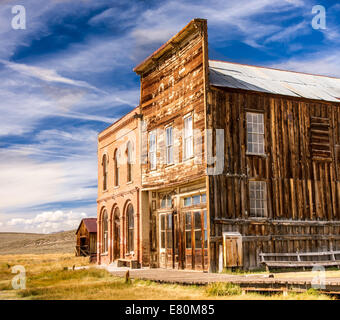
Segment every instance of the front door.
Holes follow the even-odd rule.
[[[207,214],[205,209],[203,210],[195,210],[184,213],[184,237],[185,257],[184,257],[186,269],[207,270],[208,266],[208,250],[207,241],[208,237],[207,232]]]
[[[174,217],[172,213],[163,213],[159,215],[160,222],[159,220],[160,246],[160,268],[175,268],[174,241],[174,230]]]

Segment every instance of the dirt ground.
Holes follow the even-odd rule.
[[[22,233],[0,233],[0,255],[17,254],[35,254],[58,253],[73,253],[75,245],[75,230],[71,230],[73,231],[68,231],[51,234],[44,234]]]

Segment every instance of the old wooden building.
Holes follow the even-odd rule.
[[[76,256],[89,256],[96,260],[97,250],[97,218],[85,218],[81,220],[81,221],[76,232],[76,245],[75,250]]]
[[[133,118],[137,147],[133,187],[139,192],[131,194],[127,189],[120,195],[125,197],[121,207],[120,223],[123,227],[119,235],[120,246],[119,257],[124,258],[134,256],[142,266],[218,271],[225,267],[253,268],[260,265],[260,253],[285,254],[289,253],[340,250],[340,79],[226,62],[208,60],[207,20],[194,18],[187,26],[134,69],[141,79],[140,106],[128,115]],[[114,187],[116,169],[104,167],[103,157],[106,151],[111,166],[117,144],[115,138],[107,138],[106,149],[102,145],[103,137],[109,137],[110,128],[99,135],[99,175],[98,222],[104,209],[110,217],[115,206],[118,191]],[[138,194],[134,208],[138,206],[131,229],[128,222],[126,205],[133,197]],[[114,247],[114,218],[108,218],[108,248]],[[125,117],[116,126],[118,136],[127,130]],[[132,250],[125,249],[130,240],[128,232],[133,232],[135,241]],[[102,188],[103,175],[107,175],[109,183],[107,191]],[[100,248],[105,238],[100,230],[98,240]],[[120,167],[129,168],[127,157]],[[103,198],[110,205],[105,208]],[[125,189],[129,179],[124,179]],[[115,260],[111,253],[110,262]]]

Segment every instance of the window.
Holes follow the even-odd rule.
[[[117,186],[119,185],[119,162],[118,164],[119,158],[118,151],[117,148],[114,154],[114,185]]]
[[[191,212],[187,213],[186,212],[185,219],[185,231],[186,249],[190,249],[192,248],[191,237],[192,230],[191,229],[192,226],[191,221]]]
[[[155,131],[151,131],[149,135],[149,156],[150,170],[152,170],[156,169],[156,133]]]
[[[160,218],[160,232],[161,238],[160,245],[161,249],[165,249],[165,231],[166,233],[165,226],[165,215],[161,215]]]
[[[208,248],[208,238],[207,223],[207,211],[205,210],[203,211],[204,219],[204,248]]]
[[[127,182],[131,182],[132,180],[132,149],[131,144],[132,143],[128,142],[127,147]]]
[[[105,209],[102,216],[102,253],[107,253],[108,251],[108,217],[107,212]]]
[[[107,157],[105,153],[103,156],[102,162],[103,174],[103,190],[107,190]]]
[[[134,251],[134,212],[132,204],[129,204],[127,210],[127,237],[128,235],[127,244],[127,251],[129,252]]]
[[[188,159],[192,157],[193,155],[193,129],[192,116],[190,115],[184,119],[184,159]]]
[[[194,211],[194,228],[195,244],[195,248],[198,249],[202,248],[202,228],[201,213],[200,211],[196,211],[195,213]]]
[[[173,241],[172,236],[172,215],[171,213],[166,215],[167,217],[167,248],[170,249],[171,249],[173,245],[172,242]]]
[[[206,194],[202,194],[200,195],[196,195],[184,198],[184,206],[191,206],[198,205],[206,203]]]
[[[259,113],[251,113],[247,112],[247,152],[251,154],[259,154],[263,155],[264,153],[264,119],[263,114]]]
[[[166,195],[162,198],[161,203],[161,208],[171,208],[172,206],[172,202],[171,197],[170,195]]]
[[[266,188],[266,182],[262,181],[250,181],[249,184],[250,209],[250,215],[254,217],[265,217],[267,214],[267,209]]]
[[[171,126],[166,128],[166,163],[168,164],[172,164],[173,162],[173,127]]]

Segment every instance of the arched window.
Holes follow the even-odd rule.
[[[129,204],[127,208],[127,246],[128,244],[127,251],[129,252],[134,251],[134,212],[132,204]]]
[[[130,142],[128,142],[127,147],[127,151],[126,149],[127,155],[127,180],[128,182],[132,181],[132,147]]]
[[[107,157],[105,153],[103,156],[102,162],[103,174],[103,190],[106,190],[107,188]]]
[[[114,259],[118,259],[120,256],[120,211],[118,207],[116,207],[114,211],[114,219],[113,224],[114,224],[113,228],[114,232],[113,244],[114,254]]]
[[[114,154],[114,185],[117,186],[119,185],[119,162],[118,164],[119,158],[118,151],[117,148]]]
[[[105,209],[102,216],[102,253],[104,253],[108,252],[108,217],[107,212]]]

